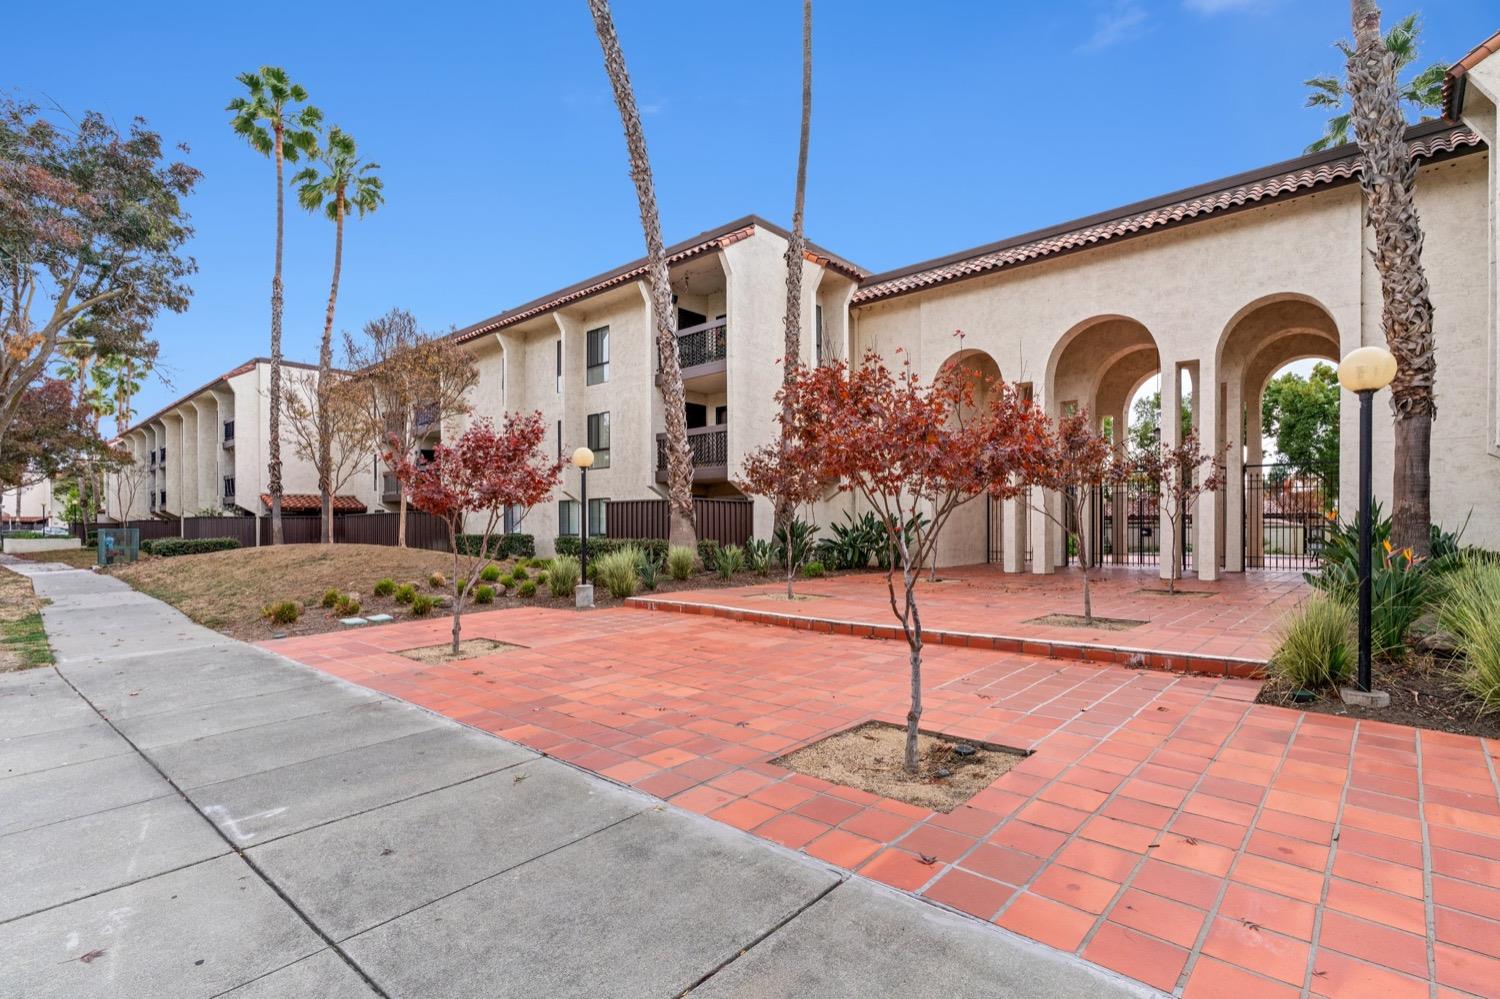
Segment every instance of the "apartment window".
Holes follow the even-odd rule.
[[[821,305],[815,305],[815,364],[821,364],[825,358],[824,339],[823,309]]]
[[[606,535],[607,499],[592,499],[588,500],[588,532],[591,537],[597,537]]]
[[[226,442],[232,442],[235,438],[235,420],[224,421],[223,428],[223,440]]]
[[[586,338],[586,385],[600,384],[608,381],[610,356],[609,346],[609,327],[603,327],[587,331]]]
[[[165,446],[161,446],[159,453],[160,462],[165,465],[167,454],[167,450]]]
[[[167,501],[167,490],[161,490],[159,496],[159,505],[165,506]]]
[[[597,469],[609,468],[610,436],[610,412],[588,414],[587,421],[587,445],[595,457],[593,467]]]
[[[556,426],[557,455],[560,460],[563,456],[563,443],[562,420],[558,420]]]
[[[235,485],[235,477],[231,476],[223,478],[223,495],[226,500],[231,500],[236,496]]]
[[[555,344],[555,373],[556,383],[555,388],[557,393],[561,395],[563,382],[563,346],[562,339],[559,337]]]
[[[579,516],[579,502],[575,500],[560,500],[559,505],[559,537],[576,536],[580,533]]]
[[[727,421],[728,408],[727,405],[715,406],[715,425],[724,425]]]

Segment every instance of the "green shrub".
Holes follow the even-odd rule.
[[[819,578],[825,575],[825,568],[822,562],[813,561],[806,564],[802,569],[802,573],[805,578]]]
[[[321,608],[330,609],[336,607],[343,595],[336,589],[328,589],[322,596],[320,603]]]
[[[488,564],[482,569],[480,577],[482,581],[489,583],[493,583],[500,579],[502,572],[500,566],[492,562]]]
[[[241,547],[240,543],[236,538],[218,538],[187,539],[179,538],[162,538],[153,540],[150,553],[158,557],[174,557],[237,549]]]
[[[343,617],[357,615],[361,609],[361,602],[357,596],[351,595],[341,595],[335,605],[336,615]]]
[[[534,537],[528,534],[491,535],[485,556],[498,560],[533,556],[535,550]],[[459,534],[455,540],[460,554],[476,557],[481,556],[480,547],[481,535],[472,534]]]
[[[747,566],[759,576],[767,576],[774,560],[774,550],[771,543],[763,539],[750,538],[747,542],[745,548]]]
[[[528,579],[520,583],[516,593],[522,598],[534,598],[537,592],[537,581]]]
[[[642,551],[637,567],[638,575],[642,587],[649,591],[655,591],[658,587],[661,570],[661,566],[657,563],[649,553]]]
[[[547,584],[553,595],[559,597],[566,597],[572,594],[580,579],[580,563],[570,556],[560,556],[552,560],[546,575]]]
[[[414,594],[411,602],[411,612],[413,616],[420,617],[428,616],[436,606],[435,598],[427,594]]]
[[[715,567],[720,577],[725,580],[731,579],[735,573],[742,570],[745,562],[743,549],[736,545],[731,544],[720,548],[716,554]]]
[[[525,581],[529,578],[529,574],[524,566],[518,562],[512,569],[510,575],[515,582]]]
[[[301,611],[298,604],[290,600],[283,600],[278,602],[270,604],[263,608],[263,617],[275,624],[291,624],[296,622],[300,616]]]
[[[447,583],[445,575],[439,571],[434,571],[428,576],[427,581],[430,588],[437,589],[446,587]]]
[[[1438,626],[1453,638],[1466,664],[1464,684],[1482,703],[1481,710],[1486,713],[1500,706],[1500,564],[1485,558],[1468,559],[1445,581],[1443,596],[1438,605]]]
[[[485,584],[481,584],[474,589],[473,596],[473,602],[476,604],[493,604],[495,597],[495,590],[492,586]]]
[[[512,574],[506,573],[499,578],[498,582],[501,587],[508,589],[513,589],[516,585],[516,580]]]
[[[632,547],[650,554],[660,563],[664,562],[669,545],[665,539],[634,539],[599,537],[590,537],[587,542],[591,566],[597,558],[626,547]],[[579,557],[581,553],[580,538],[576,535],[568,535],[557,538],[555,544],[557,554]]]
[[[699,540],[697,544],[697,553],[701,564],[706,567],[716,565],[718,560],[718,553],[721,546],[717,540],[705,538]]]
[[[386,577],[376,582],[373,587],[373,594],[378,597],[388,597],[392,596],[396,589],[396,584],[393,579]]]
[[[1281,626],[1278,645],[1268,664],[1272,675],[1281,678],[1294,689],[1317,689],[1342,683],[1349,678],[1355,661],[1355,649],[1351,638],[1355,621],[1353,609],[1349,602],[1335,595],[1316,594],[1307,600],[1289,616]]]
[[[697,557],[693,549],[681,546],[671,546],[668,550],[666,556],[666,567],[669,574],[674,580],[682,581],[687,579],[692,575],[696,568]]]
[[[639,582],[638,564],[641,557],[641,550],[629,546],[606,554],[594,564],[595,580],[602,583],[610,594],[616,598],[623,599],[635,595]]]
[[[413,604],[418,595],[415,586],[410,583],[405,583],[400,585],[395,589],[394,598],[397,604],[405,605],[409,605]]]

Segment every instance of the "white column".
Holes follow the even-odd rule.
[[[1226,467],[1227,479],[1225,497],[1225,569],[1229,572],[1240,572],[1244,570],[1244,442],[1243,371],[1235,370],[1228,374],[1225,390],[1226,400],[1226,422],[1223,433],[1229,445]]]
[[[1199,580],[1214,581],[1219,576],[1221,492],[1214,490],[1201,493],[1194,516],[1194,542],[1195,566]],[[1209,453],[1217,453],[1221,443],[1219,393],[1220,387],[1214,360],[1201,358],[1195,370],[1193,408],[1201,449]]]
[[[1160,429],[1161,443],[1164,449],[1170,449],[1180,445],[1181,373],[1177,360],[1163,355],[1160,362],[1161,378]],[[1159,576],[1164,579],[1170,578],[1174,561],[1181,563],[1181,538],[1168,513],[1170,499],[1165,495],[1161,495],[1158,530]]]

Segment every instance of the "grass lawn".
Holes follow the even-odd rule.
[[[36,552],[23,554],[16,556],[29,561],[45,563],[49,562],[65,564],[75,568],[91,568],[95,566],[97,561],[97,551],[93,548],[81,548]]]
[[[5,569],[0,569],[0,673],[53,664],[54,659],[48,645],[40,614],[41,602],[35,595],[31,582],[25,577]]]
[[[437,598],[451,595],[452,553],[355,544],[299,544],[276,547],[261,547],[168,558],[143,557],[140,562],[105,570],[137,589],[177,607],[196,622],[242,640],[259,641],[279,635],[305,635],[341,629],[337,615],[319,605],[327,590],[359,595],[362,615],[387,613],[399,620],[412,618],[411,610],[391,598],[373,596],[374,584],[383,578],[414,585],[418,592]],[[465,614],[523,606],[573,607],[574,595],[552,596],[540,568],[526,570],[539,587],[533,597],[497,593],[492,605],[466,604]],[[661,576],[657,592],[762,583],[768,580],[745,571],[727,582],[710,572],[699,572],[681,582]],[[303,607],[301,617],[293,624],[271,624],[261,613],[268,604],[291,600]],[[600,584],[595,590],[596,606],[620,604]],[[428,578],[434,571],[443,573],[448,582],[438,589],[428,585]],[[431,616],[447,616],[449,608],[436,607]],[[508,573],[513,563],[508,559],[497,564]],[[469,560],[464,557],[460,565],[467,573]]]

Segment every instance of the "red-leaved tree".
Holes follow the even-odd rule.
[[[1108,437],[1095,428],[1088,410],[1079,410],[1059,421],[1047,436],[1043,460],[1038,467],[1035,484],[1059,494],[1063,498],[1065,514],[1061,519],[1057,517],[1050,506],[1043,504],[1039,508],[1041,513],[1058,524],[1065,535],[1074,537],[1083,573],[1083,615],[1086,627],[1093,625],[1089,570],[1093,557],[1088,545],[1089,532],[1084,530],[1089,498],[1104,486],[1121,481],[1127,475],[1128,467]]]
[[[392,447],[385,456],[417,509],[442,518],[447,525],[454,559],[452,613],[452,646],[455,657],[459,654],[463,597],[472,590],[489,558],[491,541],[508,507],[523,514],[548,496],[560,481],[563,462],[547,456],[542,446],[547,431],[540,411],[529,414],[508,414],[498,432],[489,420],[475,421],[451,446],[437,445],[430,460],[418,464]],[[477,548],[470,548],[467,571],[462,571],[459,537],[471,515],[481,519]]]
[[[789,601],[794,599],[794,581],[799,565],[792,536],[798,510],[819,498],[824,492],[823,482],[819,477],[817,464],[807,450],[807,446],[795,432],[784,429],[781,439],[751,451],[745,458],[741,478],[736,484],[743,492],[766,497],[772,502],[787,542],[783,560],[786,576],[786,596]],[[779,419],[785,425],[790,421],[795,424],[796,414],[783,409]],[[777,395],[779,400],[787,394],[784,390]]]
[[[1225,484],[1225,465],[1221,455],[1202,450],[1196,431],[1188,431],[1178,446],[1170,448],[1158,441],[1154,446],[1136,450],[1130,460],[1130,474],[1142,482],[1156,487],[1161,505],[1170,525],[1166,556],[1168,560],[1168,593],[1175,593],[1175,582],[1179,574],[1181,559],[1177,547],[1184,518],[1202,494],[1219,490]]]
[[[784,390],[789,392],[796,442],[819,480],[838,480],[840,490],[856,492],[874,510],[886,528],[893,556],[886,574],[890,604],[909,645],[910,693],[904,764],[909,773],[917,772],[919,723],[922,712],[921,661],[923,634],[916,588],[924,565],[935,556],[936,541],[955,509],[987,491],[999,497],[1012,496],[1033,477],[1044,450],[1046,418],[1004,382],[987,380],[962,365],[946,368],[932,383],[922,383],[907,361],[895,373],[872,351],[856,369],[841,362],[800,370]]]

